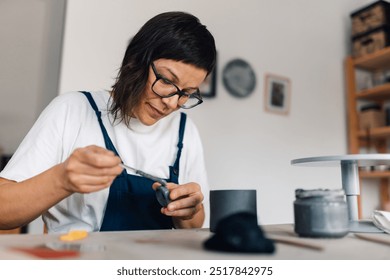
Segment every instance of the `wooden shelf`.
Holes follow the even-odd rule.
[[[356,98],[359,99],[371,100],[380,101],[384,101],[388,99],[390,99],[390,83],[387,83],[376,87],[361,91],[360,92],[356,94]]]
[[[373,178],[375,179],[390,178],[390,171],[360,171],[359,174],[361,178]]]
[[[390,138],[390,126],[385,126],[387,127],[383,127],[373,128],[368,130],[368,134],[367,136],[367,131],[363,130],[359,130],[358,135],[359,138],[364,140],[368,136],[372,139],[381,139]]]
[[[390,100],[390,83],[388,83],[365,90],[359,92],[356,86],[356,70],[361,69],[373,73],[386,70],[390,70],[390,46],[371,54],[355,58],[349,55],[345,61],[345,73],[347,97],[348,131],[348,153],[353,154],[359,154],[362,147],[370,148],[374,147],[378,153],[390,153],[390,151],[387,145],[390,139],[390,126],[381,127],[364,130],[359,130],[359,116],[358,111],[359,105],[359,101],[374,101],[378,103],[383,103]],[[390,171],[369,171],[359,170],[359,179],[377,179],[380,190],[380,208],[385,209],[390,203]],[[359,217],[362,216],[362,198],[360,195],[358,199]]]
[[[381,50],[375,52],[371,54],[366,55],[362,57],[354,58],[354,65],[355,67],[371,71],[375,71],[385,69],[389,69],[390,67],[390,48],[388,47]]]

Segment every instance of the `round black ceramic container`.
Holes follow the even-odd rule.
[[[245,212],[250,213],[256,215],[256,220],[257,218],[256,189],[227,189],[223,190],[210,190],[210,231],[215,232],[218,222],[224,218],[233,214],[240,212]]]
[[[339,238],[345,236],[349,231],[349,226],[348,209],[345,201],[343,189],[337,190],[319,189],[309,190],[297,189],[295,192],[296,199],[294,202],[294,216],[295,224],[294,229],[297,234],[302,237],[327,238]]]

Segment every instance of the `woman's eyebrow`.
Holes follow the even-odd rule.
[[[176,84],[177,83],[179,82],[179,78],[177,76],[170,68],[164,67],[163,68],[165,69],[171,74],[173,78],[172,79],[168,79],[165,75],[159,74],[161,75],[165,78],[172,82]],[[198,87],[193,87],[189,86],[191,87],[184,88],[181,90],[198,89]]]
[[[172,75],[173,79],[171,79],[173,80],[169,79],[170,80],[173,82],[177,83],[178,81],[179,83],[179,79],[178,77],[170,68],[164,67],[163,68],[165,69]],[[165,77],[163,78],[168,78],[164,75],[161,75]]]

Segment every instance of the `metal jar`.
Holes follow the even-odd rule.
[[[302,237],[333,238],[339,238],[345,236],[349,231],[349,226],[348,209],[345,200],[344,190],[340,189],[336,190],[322,189],[307,190],[297,189],[295,193],[296,200],[294,202],[294,216],[295,224],[294,229],[297,234]]]

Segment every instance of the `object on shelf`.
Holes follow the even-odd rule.
[[[390,35],[389,37],[390,29],[388,26],[382,26],[363,34],[356,36],[352,37],[352,53],[354,57],[358,57],[369,54],[382,49],[390,45]]]
[[[374,87],[377,86],[378,86],[382,85],[386,83],[385,77],[385,73],[383,71],[379,71],[372,74],[372,83]]]
[[[389,25],[390,19],[390,4],[385,1],[377,1],[355,11],[350,14],[352,24],[352,36],[356,36],[374,29],[380,26]]]
[[[374,71],[376,72],[361,71],[356,73],[356,81],[357,91],[362,91],[371,89],[382,85],[389,84],[390,86],[390,71],[386,70],[387,71]]]
[[[387,165],[379,165],[374,167],[374,171],[383,171],[381,172],[385,171],[388,171],[389,169]]]
[[[390,81],[390,71],[388,70],[384,71],[383,72],[384,83],[389,83]]]
[[[372,166],[359,166],[359,171],[365,172],[369,172],[374,171],[374,167]]]
[[[361,130],[368,129],[385,126],[385,118],[384,113],[379,104],[371,104],[363,106],[362,106],[359,113],[359,127]]]
[[[390,126],[390,107],[387,107],[385,110],[385,119],[386,117],[385,124],[386,126]]]

